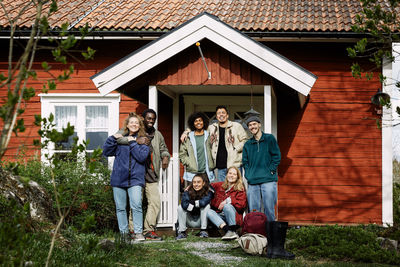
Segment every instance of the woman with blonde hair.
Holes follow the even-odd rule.
[[[106,156],[115,156],[111,178],[111,184],[113,191],[119,230],[124,241],[129,240],[129,232],[126,208],[127,204],[127,194],[129,197],[129,203],[132,211],[135,236],[135,240],[140,241],[144,241],[145,239],[142,234],[143,228],[142,195],[142,189],[145,185],[145,161],[149,154],[150,149],[147,143],[142,117],[133,112],[125,119],[122,134],[118,133],[108,137],[103,147],[103,154]],[[127,137],[129,145],[121,145],[117,143],[118,138]]]
[[[240,172],[237,167],[232,166],[227,169],[227,174],[223,182],[212,183],[212,187],[214,188],[214,196],[211,202],[211,209],[208,210],[207,217],[213,224],[219,228],[224,230],[225,234],[222,238],[222,240],[230,240],[238,238],[236,231],[237,228],[243,224],[243,212],[245,211],[247,204],[247,199],[242,177]]]

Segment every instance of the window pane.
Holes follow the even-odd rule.
[[[73,126],[77,125],[76,124],[77,114],[77,107],[75,106],[55,106],[55,122],[56,126],[60,131],[62,127],[63,128],[67,127],[68,122]]]
[[[71,126],[76,126],[77,114],[77,107],[75,106],[55,106],[55,122],[57,131],[62,132],[62,128],[66,128],[68,123],[69,122]],[[73,138],[77,136],[76,127],[73,135],[68,138],[68,140],[64,140],[55,144],[55,149],[58,150],[70,150],[73,143]]]
[[[102,128],[108,128],[108,106],[86,106],[86,127],[91,129]]]
[[[102,147],[106,140],[108,136],[108,132],[102,131],[104,132],[86,132],[86,141],[90,140],[89,141],[89,145],[87,147],[88,150],[92,150],[98,148],[102,148]]]
[[[104,143],[108,136],[108,106],[86,106],[86,141],[90,141],[87,149],[92,150],[103,146]]]
[[[72,146],[73,142],[73,139],[77,136],[77,132],[74,132],[72,136],[69,136],[68,140],[64,140],[56,143],[55,146],[55,150],[70,150]]]

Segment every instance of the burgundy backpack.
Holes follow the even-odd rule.
[[[265,214],[261,212],[251,212],[245,215],[242,230],[242,234],[249,233],[261,234],[262,235],[266,237],[267,236],[266,232],[266,228],[267,218]]]

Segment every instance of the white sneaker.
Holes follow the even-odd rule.
[[[238,234],[236,232],[228,230],[225,235],[220,239],[225,240],[233,240],[239,238]]]
[[[138,241],[145,241],[145,238],[142,233],[135,233],[135,239],[133,240]]]

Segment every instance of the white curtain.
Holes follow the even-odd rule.
[[[56,126],[58,129],[65,128],[69,122],[72,126],[76,126],[77,114],[77,107],[75,106],[55,106],[55,122]]]
[[[108,130],[108,106],[86,106],[86,132],[94,132]]]

